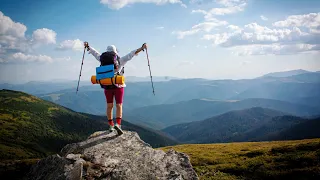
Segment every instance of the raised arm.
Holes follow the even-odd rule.
[[[127,62],[131,60],[134,56],[138,55],[138,53],[147,48],[147,46],[145,42],[142,46],[143,47],[141,47],[137,49],[132,51],[126,55],[121,57],[119,60],[120,62],[120,67],[118,68],[118,72],[122,71],[121,70]]]
[[[89,54],[92,54],[100,63],[100,56],[101,54],[96,50],[92,47],[89,46],[88,42],[84,42],[85,49],[86,47],[88,52],[89,50]]]
[[[134,56],[138,55],[138,53],[139,53],[143,50],[147,48],[147,46],[145,42],[142,46],[142,47],[139,48],[130,52],[130,53],[120,58],[120,64],[124,64],[123,65],[127,62],[131,60]]]

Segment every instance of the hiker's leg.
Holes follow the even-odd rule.
[[[116,104],[116,118],[117,124],[121,125],[122,115],[122,104]]]
[[[107,101],[107,114],[106,112],[107,116],[109,125],[112,126],[114,125],[113,120],[113,103],[114,93],[112,89],[109,89],[104,91],[105,92],[105,96]]]
[[[116,106],[116,116],[117,124],[121,125],[122,115],[122,108],[124,93],[124,88],[118,88],[118,90],[117,88],[115,92]]]
[[[113,118],[113,103],[107,103],[107,114],[108,120],[112,120]]]

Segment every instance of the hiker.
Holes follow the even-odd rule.
[[[102,88],[104,88],[104,93],[106,98],[107,104],[107,115],[109,127],[109,130],[112,131],[115,129],[120,135],[124,133],[121,129],[122,111],[122,107],[124,95],[124,87],[126,87],[125,83],[122,84],[106,85],[101,85]],[[135,56],[143,50],[147,48],[147,46],[145,42],[142,46],[142,47],[132,51],[128,54],[124,56],[120,57],[118,54],[117,48],[113,45],[108,46],[106,52],[102,54],[103,56],[96,50],[94,48],[90,47],[88,42],[84,42],[84,45],[90,55],[91,53],[101,64],[100,56],[104,62],[106,60],[102,58],[113,58],[111,59],[114,63],[114,67],[115,74],[123,76],[124,72],[124,65]],[[113,117],[113,109],[114,99],[115,97],[116,105],[116,123],[114,126]]]

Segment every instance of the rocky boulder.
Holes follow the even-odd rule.
[[[103,179],[107,180],[111,179],[150,180],[156,179],[175,180],[195,180],[199,178],[193,169],[188,156],[182,153],[171,150],[167,152],[153,149],[150,145],[141,140],[136,132],[124,131],[123,135],[119,136],[114,132],[110,133],[104,131],[97,132],[92,135],[86,140],[82,142],[67,145],[62,149],[60,154],[53,155],[41,160],[35,165],[31,169],[26,178],[36,180],[44,179],[49,180],[53,179],[58,180],[66,179],[71,180],[90,179]]]

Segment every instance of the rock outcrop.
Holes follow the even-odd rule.
[[[155,179],[162,180],[180,180],[184,179],[189,180],[195,180],[199,178],[194,171],[187,155],[173,150],[166,152],[154,149],[148,144],[141,140],[136,132],[124,131],[124,135],[118,136],[115,132],[111,133],[103,131],[92,135],[86,140],[82,142],[67,145],[61,150],[60,154],[53,155],[41,160],[35,165],[31,169],[26,178],[38,180],[43,179],[49,180],[53,179],[58,180],[66,179],[71,180],[90,179],[103,179],[107,180],[111,179],[136,180],[151,180]]]

